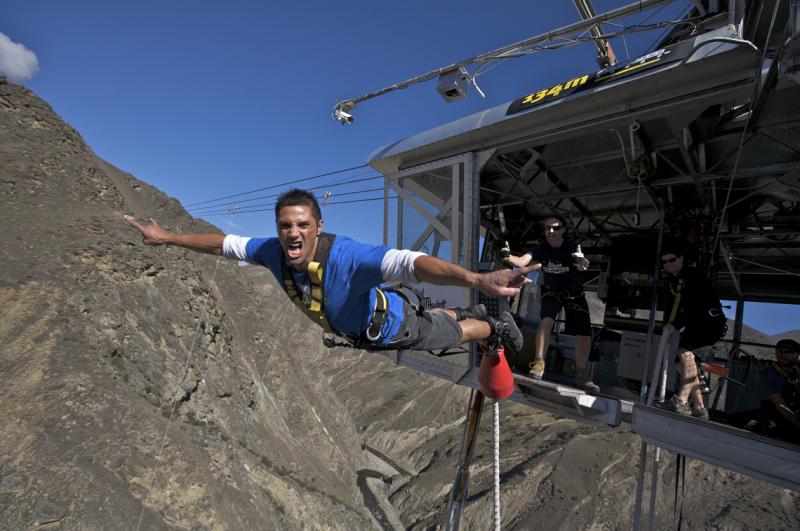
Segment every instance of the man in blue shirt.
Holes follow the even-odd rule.
[[[777,342],[775,349],[776,362],[762,372],[762,380],[766,398],[761,405],[764,416],[762,422],[764,431],[769,435],[786,439],[796,443],[800,441],[800,369],[797,362],[800,357],[800,343],[791,339],[783,339]]]
[[[439,350],[471,341],[493,340],[517,352],[522,346],[522,336],[510,314],[504,311],[498,320],[486,315],[484,307],[424,310],[400,289],[380,287],[386,282],[429,282],[435,284],[476,288],[490,296],[514,296],[527,280],[525,275],[530,269],[496,271],[483,274],[474,273],[451,263],[421,253],[356,242],[346,237],[324,233],[320,208],[312,193],[295,188],[279,197],[275,209],[278,238],[254,238],[216,234],[173,234],[151,218],[146,226],[128,219],[144,236],[144,243],[152,245],[176,245],[192,250],[256,263],[268,268],[296,305],[324,329],[348,337],[357,345],[369,348],[421,350]]]

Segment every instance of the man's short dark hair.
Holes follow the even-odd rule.
[[[684,247],[680,242],[674,241],[666,241],[662,246],[660,256],[664,256],[669,254],[673,254],[677,257],[683,257],[685,252]]]
[[[567,223],[564,217],[559,214],[551,214],[553,215],[548,215],[543,218],[542,221],[543,225],[548,219],[554,219],[559,221],[562,225],[562,226],[567,227]]]
[[[280,210],[285,207],[294,206],[308,206],[317,222],[321,221],[322,216],[320,207],[313,193],[307,190],[294,188],[280,195],[277,200],[275,207],[275,216],[277,221]]]
[[[782,339],[777,342],[774,349],[796,353],[800,353],[800,343],[794,340],[790,339]]]

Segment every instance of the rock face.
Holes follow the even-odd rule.
[[[136,528],[141,517],[142,529],[188,528],[237,529],[302,527],[312,522],[331,522],[337,527],[354,529],[374,526],[356,484],[356,473],[366,455],[343,402],[317,371],[327,356],[316,334],[307,331],[302,315],[271,285],[262,294],[228,262],[174,248],[146,248],[122,215],[152,216],[180,231],[216,231],[188,217],[175,201],[97,158],[74,130],[62,122],[47,105],[25,89],[2,81],[0,85],[0,211],[2,262],[0,277],[0,426],[0,528],[19,529],[55,521],[69,528],[111,529]]]
[[[289,303],[266,271],[176,249],[147,247],[122,216],[153,217],[177,231],[217,231],[187,215],[176,201],[99,159],[73,130],[30,91],[0,79],[0,424],[0,528],[133,529],[437,528],[443,521],[460,445],[468,390],[396,366],[378,354],[342,349],[326,350],[303,316]],[[630,529],[640,440],[624,427],[617,430],[591,428],[513,404],[501,405],[501,474],[504,529]],[[692,461],[688,466],[684,522],[688,528],[800,528],[800,503],[796,494]],[[485,409],[462,529],[487,529],[491,524],[491,408]],[[673,457],[664,452],[657,520],[659,529],[672,527]]]

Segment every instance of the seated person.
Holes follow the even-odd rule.
[[[552,216],[545,219],[545,241],[535,246],[527,253],[519,257],[510,256],[505,260],[510,264],[520,268],[533,264],[533,270],[542,270],[544,282],[542,289],[540,322],[536,337],[536,350],[529,374],[533,379],[541,379],[545,369],[544,357],[549,347],[552,328],[559,313],[564,309],[566,318],[566,333],[575,336],[576,385],[591,393],[597,393],[601,390],[592,380],[587,368],[591,345],[591,324],[588,306],[583,289],[583,278],[580,272],[585,271],[590,263],[582,254],[579,244],[566,238],[566,227],[565,220],[559,216]]]
[[[723,312],[719,298],[706,275],[697,268],[685,266],[683,252],[675,246],[665,246],[660,258],[667,282],[666,302],[664,314],[666,323],[662,333],[668,337],[680,330],[679,350],[677,362],[680,375],[679,390],[671,399],[660,404],[663,408],[683,415],[696,417],[708,420],[709,416],[704,404],[695,353],[699,348],[712,346],[724,335],[727,328],[727,320]]]
[[[775,347],[776,362],[762,372],[762,382],[764,386],[766,398],[762,403],[762,416],[759,422],[758,430],[767,435],[788,440],[800,444],[800,367],[797,362],[800,355],[800,343],[789,338],[778,341]]]

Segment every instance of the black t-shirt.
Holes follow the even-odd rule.
[[[560,247],[554,248],[546,241],[534,246],[528,253],[532,258],[531,263],[541,262],[544,281],[544,286],[548,289],[558,291],[582,291],[583,277],[573,264],[572,253],[577,252],[578,243],[570,241],[564,241]]]
[[[727,321],[722,310],[720,300],[709,279],[699,270],[693,267],[684,267],[678,277],[667,277],[667,288],[664,320],[668,323],[672,323],[678,330],[690,324],[696,327],[715,325],[719,326]]]

